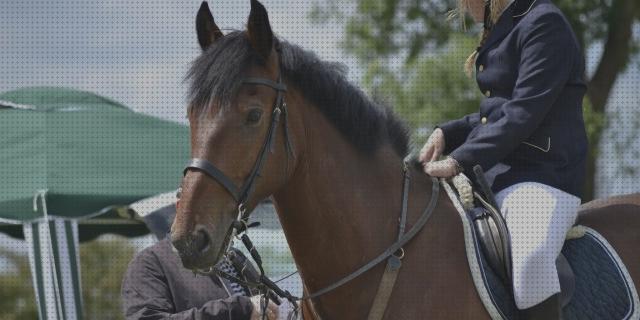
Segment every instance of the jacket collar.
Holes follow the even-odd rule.
[[[514,25],[522,16],[526,15],[534,4],[538,1],[543,1],[541,0],[514,0],[504,11],[501,15],[491,31],[484,45],[480,49],[478,55],[480,55],[498,41],[502,39],[513,29]]]
[[[516,0],[513,4],[513,13],[512,13],[514,21],[517,20],[527,14],[535,4],[539,2],[543,2],[545,0]]]
[[[488,37],[485,42],[479,50],[478,55],[482,54],[496,42],[502,39],[504,36],[510,32],[513,26],[513,17],[512,19],[514,3],[513,3],[506,8],[493,27]]]

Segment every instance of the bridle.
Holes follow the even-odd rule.
[[[212,268],[204,273],[210,273],[214,271],[224,278],[248,286],[256,287],[260,289],[265,300],[272,299],[279,303],[277,296],[285,298],[290,301],[294,309],[290,316],[297,317],[298,312],[297,301],[315,298],[333,290],[347,283],[381,263],[387,260],[387,267],[380,287],[375,299],[381,307],[376,305],[370,310],[369,319],[378,319],[384,312],[393,285],[389,286],[389,282],[394,283],[404,255],[403,246],[412,239],[424,226],[435,209],[439,193],[439,181],[432,177],[432,191],[429,203],[411,229],[405,233],[410,178],[407,160],[403,166],[404,177],[402,203],[397,240],[384,251],[376,257],[350,274],[340,279],[320,290],[300,297],[293,296],[290,292],[282,289],[265,275],[260,256],[246,233],[242,234],[240,239],[251,255],[261,273],[257,283],[239,279],[220,270]],[[228,252],[232,244],[231,240],[238,235],[247,230],[250,226],[248,222],[251,212],[247,210],[247,203],[255,188],[255,183],[260,175],[269,154],[274,152],[274,141],[280,118],[283,117],[283,126],[287,156],[287,165],[290,156],[295,157],[289,134],[287,119],[287,107],[283,97],[287,89],[282,79],[280,70],[276,82],[265,78],[246,78],[242,80],[242,84],[264,85],[275,90],[277,94],[274,104],[270,126],[255,164],[248,177],[240,188],[232,180],[213,164],[206,159],[198,158],[191,159],[183,172],[185,176],[188,171],[193,170],[202,172],[220,184],[236,201],[238,213],[236,218],[232,223],[216,260]],[[383,284],[387,284],[388,289],[382,290]],[[263,304],[263,317],[265,313],[266,304]],[[280,54],[279,45],[275,50]],[[391,279],[385,282],[388,275]]]
[[[220,184],[233,198],[236,202],[238,214],[232,223],[225,237],[224,243],[217,255],[216,260],[228,252],[232,244],[231,240],[250,226],[248,222],[251,212],[247,210],[247,203],[255,189],[256,180],[260,175],[269,154],[274,152],[274,143],[278,126],[282,117],[283,121],[287,166],[290,157],[295,157],[293,146],[291,142],[288,126],[288,116],[287,107],[284,97],[287,88],[282,79],[282,74],[280,70],[276,81],[264,78],[249,77],[240,81],[244,85],[261,85],[269,87],[276,91],[276,96],[272,113],[270,125],[255,163],[249,175],[240,188],[224,173],[208,160],[201,158],[192,158],[183,171],[184,176],[191,170],[202,172]],[[273,299],[279,304],[278,296],[288,299],[294,307],[293,314],[297,317],[298,310],[295,298],[287,291],[281,289],[265,275],[260,256],[247,235],[243,234],[241,240],[250,253],[260,270],[261,275],[258,283],[253,283],[237,278],[222,271],[213,268],[198,272],[205,273],[216,272],[220,275],[232,281],[261,289],[264,300]],[[276,52],[280,55],[280,47],[276,46]],[[266,306],[266,302],[263,307],[263,316]]]
[[[237,187],[233,181],[213,164],[206,159],[198,158],[192,158],[182,173],[186,174],[190,169],[201,171],[222,185],[226,190],[235,200],[239,209],[243,214],[242,218],[249,218],[246,215],[246,203],[255,188],[256,181],[259,176],[269,154],[274,152],[274,145],[275,135],[281,115],[284,117],[284,126],[287,154],[293,156],[293,149],[289,137],[286,104],[284,100],[283,92],[286,92],[286,85],[282,83],[281,75],[279,75],[277,82],[263,78],[247,78],[242,80],[242,84],[264,85],[273,88],[277,93],[271,118],[271,122],[260,152],[253,168],[241,187]]]
[[[257,178],[261,176],[261,172],[269,154],[274,152],[274,142],[278,125],[282,116],[283,120],[285,141],[285,146],[287,153],[287,164],[289,160],[289,156],[294,157],[294,151],[290,139],[287,117],[288,119],[287,107],[284,97],[287,87],[283,82],[280,70],[276,82],[265,78],[248,77],[240,81],[242,84],[251,85],[261,85],[269,87],[275,90],[277,94],[274,103],[274,107],[271,116],[271,122],[266,136],[257,159],[249,175],[242,186],[238,187],[233,181],[212,163],[206,159],[198,158],[192,158],[183,171],[184,176],[189,170],[194,170],[202,172],[220,184],[233,198],[236,202],[238,213],[225,238],[225,244],[218,254],[217,258],[228,251],[232,243],[230,241],[235,235],[240,233],[246,229],[248,225],[248,220],[251,212],[247,210],[247,203],[255,188]],[[275,51],[280,52],[279,47]]]

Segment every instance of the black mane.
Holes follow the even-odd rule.
[[[304,50],[297,46],[280,40],[282,72],[285,82],[301,91],[304,97],[316,106],[355,148],[366,154],[372,154],[384,141],[389,141],[399,155],[403,157],[409,152],[409,139],[407,127],[398,120],[389,108],[371,100],[358,88],[346,80],[344,65],[321,61],[314,53]],[[230,105],[247,68],[255,63],[263,63],[261,58],[252,50],[244,32],[235,31],[226,35],[217,41],[193,62],[187,77],[191,82],[189,112],[205,112],[212,102],[225,106]]]

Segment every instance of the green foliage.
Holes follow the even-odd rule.
[[[332,17],[347,21],[344,49],[349,53],[356,55],[366,64],[373,59],[399,54],[406,56],[408,61],[444,45],[449,41],[451,35],[463,31],[461,19],[448,19],[448,12],[456,7],[458,0],[329,0],[315,6],[311,18],[317,22],[327,22]],[[554,0],[554,2],[563,12],[572,26],[583,48],[588,48],[593,44],[606,40],[608,27],[612,23],[615,0]],[[347,8],[356,5],[356,13],[349,16],[339,8]],[[473,22],[467,17],[464,25],[473,27]],[[639,43],[637,39],[632,44],[636,53]],[[472,30],[477,33],[481,30],[477,26]],[[636,15],[640,18],[640,12]]]
[[[11,272],[4,273],[0,274],[0,311],[0,320],[6,320],[37,319],[38,315],[35,303],[35,297],[32,285],[29,264],[27,256],[9,251],[1,250],[0,257],[6,259],[13,268]]]
[[[456,7],[457,0],[353,0],[347,1],[329,0],[317,5],[312,16],[316,22],[330,22],[329,17],[339,17],[339,20],[346,20],[346,34],[343,46],[346,52],[356,56],[367,71],[367,81],[364,85],[379,96],[383,95],[393,102],[398,110],[407,107],[412,116],[417,112],[430,115],[434,121],[460,116],[458,112],[442,107],[433,108],[433,103],[423,103],[424,112],[415,104],[407,106],[408,100],[418,101],[427,97],[424,93],[418,98],[410,98],[408,88],[412,86],[421,87],[422,91],[437,90],[431,97],[442,99],[444,95],[468,94],[466,82],[457,75],[462,69],[460,68],[473,45],[460,39],[466,38],[473,43],[477,43],[470,34],[480,32],[479,27],[467,18],[464,25],[473,26],[470,32],[464,32],[460,18],[448,19],[448,12]],[[571,24],[583,48],[588,48],[595,43],[600,43],[607,40],[607,31],[612,23],[615,7],[619,0],[555,0],[554,2],[564,13]],[[416,77],[414,70],[422,66],[426,68],[436,67],[439,71],[423,72],[422,76]],[[631,38],[632,57],[639,52],[640,42],[637,38]],[[349,15],[338,8],[351,8],[356,7],[355,13]],[[469,99],[449,96],[443,99],[457,101]],[[401,60],[402,68],[391,68]],[[381,89],[383,83],[390,88]],[[435,84],[446,88],[440,90]],[[407,83],[417,80],[416,84]],[[444,113],[433,112],[438,110]]]
[[[389,97],[396,110],[407,120],[412,128],[419,129],[426,125],[439,123],[475,111],[481,97],[473,79],[469,79],[463,72],[463,62],[475,46],[473,40],[454,34],[448,44],[434,55],[422,56],[404,65],[400,72],[392,72],[382,64],[376,63],[371,64],[365,75],[364,82],[366,86],[371,87],[376,97]]]
[[[605,40],[608,23],[611,18],[611,12],[612,0],[554,0],[554,2],[563,12],[572,26],[580,43],[583,48],[587,48],[593,44]]]
[[[594,111],[589,99],[586,96],[583,102],[583,116],[587,133],[588,140],[591,145],[595,145],[598,143],[603,130],[605,129],[607,120],[601,112]],[[596,157],[597,155],[597,150],[590,150],[591,153],[592,151]]]
[[[460,18],[448,19],[448,12],[456,7],[457,0],[400,1],[382,0],[353,0],[357,8],[357,13],[347,18],[345,39],[342,45],[347,52],[356,56],[365,69],[363,84],[377,100],[382,100],[391,105],[408,123],[413,130],[413,141],[417,145],[423,142],[435,124],[467,114],[476,110],[481,97],[473,80],[466,77],[463,69],[464,61],[475,48],[477,41],[473,36],[462,34],[462,22]],[[351,5],[331,0],[316,7],[312,16],[317,23],[329,21],[327,17],[332,16],[339,20],[345,19],[345,15],[337,9],[340,3],[344,6]],[[472,26],[471,20],[466,20],[465,25]]]
[[[135,249],[127,239],[118,237],[110,237],[110,240],[104,240],[92,241],[81,245],[80,252],[82,285],[83,291],[84,312],[88,319],[123,319],[122,315],[120,293],[121,283],[129,262],[133,257]]]
[[[406,62],[409,63],[422,54],[425,50],[443,46],[448,42],[452,32],[459,24],[459,20],[448,21],[446,12],[455,7],[456,0],[428,1],[367,0],[358,0],[357,5],[357,14],[351,17],[346,26],[346,38],[344,44],[345,49],[349,52],[356,55],[366,63],[381,57],[401,54],[405,56]]]
[[[316,6],[314,17],[323,17],[323,22],[331,21],[328,17],[339,17],[340,21],[346,21],[346,34],[343,46],[346,52],[357,57],[366,71],[364,86],[373,93],[376,98],[388,100],[415,130],[414,141],[421,142],[430,131],[428,125],[459,117],[477,109],[478,94],[472,89],[475,85],[462,76],[462,66],[466,57],[478,42],[472,34],[479,34],[480,28],[466,17],[463,24],[461,18],[448,20],[448,12],[456,7],[458,0],[327,0]],[[640,41],[637,37],[625,38],[619,35],[609,38],[609,31],[620,25],[621,12],[631,0],[553,0],[555,4],[562,10],[574,30],[586,57],[592,45],[602,43],[609,49],[608,56],[602,59],[598,67],[605,71],[598,80],[599,90],[589,90],[587,94],[593,99],[597,98],[603,104],[617,75],[624,70],[627,64],[637,58],[640,51]],[[590,146],[587,180],[594,180],[595,164],[599,140],[603,130],[606,112],[595,113],[589,104],[585,110]],[[593,183],[588,181],[585,198],[590,200],[593,195]],[[635,5],[632,21],[640,22],[640,6]],[[626,46],[619,46],[623,42],[629,42],[629,55],[614,50],[625,50]],[[618,61],[611,63],[615,57],[625,57],[619,68]],[[351,9],[354,5],[358,10],[339,11],[340,6]],[[598,105],[594,110],[604,110],[604,105]],[[471,26],[468,33],[460,26]]]
[[[82,287],[85,312],[86,319],[123,319],[122,312],[120,305],[120,292],[121,282],[129,262],[132,258],[135,250],[128,240],[121,238],[111,238],[107,240],[98,240],[80,245]],[[36,305],[28,259],[26,255],[1,250],[0,256],[8,260],[14,267],[13,271],[0,274],[0,320],[9,320],[38,319]]]

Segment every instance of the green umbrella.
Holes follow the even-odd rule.
[[[137,200],[175,189],[180,181],[182,168],[189,156],[189,134],[187,126],[137,113],[116,102],[91,93],[61,88],[40,87],[22,89],[0,94],[0,224],[0,230],[15,236],[25,235],[27,240],[37,245],[40,254],[52,254],[55,262],[45,269],[39,259],[31,257],[34,281],[38,287],[45,280],[36,278],[52,273],[54,287],[62,287],[64,257],[59,259],[59,251],[70,249],[72,261],[78,239],[89,239],[106,232],[128,235],[138,235],[148,232],[142,223],[130,219],[127,205]],[[75,306],[64,297],[64,289],[53,291],[54,305],[43,302],[46,292],[40,292],[39,304],[41,318],[52,318],[51,313],[56,313],[57,318],[70,318],[68,311]],[[37,207],[34,211],[34,198],[38,194]]]
[[[0,131],[0,218],[2,222],[26,222],[41,217],[42,213],[33,210],[33,197],[37,190],[47,189],[46,199],[49,215],[70,218],[84,218],[111,206],[126,205],[140,199],[175,189],[180,181],[181,171],[189,156],[189,134],[187,126],[137,113],[113,101],[91,93],[61,88],[25,88],[0,95]],[[111,230],[107,228],[99,231],[127,233],[126,226]],[[103,220],[111,216],[117,217],[117,211],[111,210]]]

